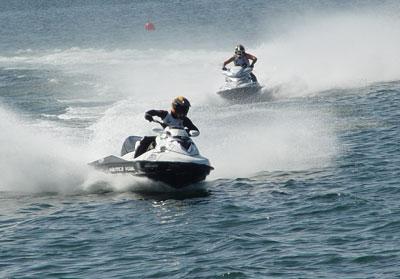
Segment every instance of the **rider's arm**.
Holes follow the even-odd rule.
[[[185,117],[183,120],[183,126],[189,130],[189,131],[194,130],[199,132],[199,130],[192,122],[188,117]]]
[[[164,119],[167,116],[168,112],[169,111],[159,110],[150,110],[146,112],[145,115],[150,115],[151,117],[156,116],[162,118],[160,119]]]
[[[235,57],[233,56],[227,60],[223,63],[223,67],[224,67],[228,64],[234,61]]]
[[[252,62],[250,66],[254,66],[254,65],[257,61],[257,57],[254,56],[248,53],[246,53],[246,57],[251,60],[252,60]]]

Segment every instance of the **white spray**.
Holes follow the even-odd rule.
[[[271,103],[229,106],[217,98],[215,92],[223,82],[223,77],[219,72],[222,62],[233,53],[228,51],[140,50],[117,50],[111,51],[77,48],[40,54],[22,53],[15,57],[0,57],[0,63],[5,66],[41,68],[55,67],[64,72],[93,76],[97,84],[92,93],[100,99],[112,97],[118,100],[112,107],[100,114],[97,122],[89,127],[90,140],[78,148],[65,143],[48,135],[40,135],[6,111],[1,110],[1,136],[0,165],[3,175],[0,182],[2,189],[14,190],[27,189],[34,186],[44,190],[79,188],[84,189],[100,183],[87,174],[86,163],[111,153],[117,155],[125,136],[150,134],[153,126],[142,119],[146,109],[169,109],[171,99],[177,95],[186,95],[193,104],[189,116],[201,130],[201,136],[195,139],[202,154],[210,159],[216,169],[212,177],[228,176],[233,177],[250,175],[259,171],[282,170],[300,170],[323,166],[330,163],[332,159],[339,151],[339,144],[336,139],[333,114],[299,105],[301,99],[286,103],[285,98],[305,96],[329,89],[361,86],[373,82],[398,79],[400,71],[399,50],[400,46],[399,21],[391,18],[344,14],[309,20],[274,39],[258,46],[246,45],[247,49],[260,58],[254,70],[261,83],[268,89],[278,89],[275,96],[279,100]],[[122,189],[133,181],[107,182],[113,189]]]

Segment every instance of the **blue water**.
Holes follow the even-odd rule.
[[[400,70],[398,5],[396,1],[347,1],[294,2],[290,1],[195,1],[75,1],[0,1],[0,9],[0,274],[3,278],[400,278],[400,237],[400,189]],[[202,132],[195,140],[202,154],[209,158],[215,169],[205,182],[182,191],[174,191],[148,181],[129,177],[111,177],[89,169],[86,163],[110,154],[117,154],[125,136],[151,134],[152,125],[143,120],[143,112],[149,109],[168,109],[171,98],[183,94],[193,103],[189,116]],[[228,104],[214,94],[224,81],[218,69],[239,42],[259,58],[254,71],[264,88],[265,102]],[[156,31],[147,33],[143,24],[149,20],[155,23]]]

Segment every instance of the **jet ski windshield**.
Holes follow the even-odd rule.
[[[174,139],[185,141],[185,140],[189,140],[190,138],[189,134],[187,132],[184,128],[168,127],[165,130],[165,132],[166,136],[170,137]]]
[[[183,128],[177,127],[179,128],[173,127],[169,127],[165,128],[164,133],[160,135],[161,140],[162,139],[169,139],[169,140],[172,145],[169,145],[169,148],[174,151],[178,153],[188,153],[191,155],[196,155],[200,154],[196,146],[193,142],[186,130]]]

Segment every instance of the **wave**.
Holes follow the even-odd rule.
[[[264,43],[254,50],[261,58],[259,68],[266,79],[266,83],[272,87],[276,86],[282,88],[279,92],[281,97],[297,97],[317,94],[322,91],[339,88],[346,88],[363,87],[376,82],[400,80],[400,55],[398,51],[400,44],[400,21],[397,16],[381,15],[377,12],[364,11],[359,13],[340,13],[329,15],[310,17],[297,22],[288,32],[281,34],[272,40]]]
[[[1,156],[0,163],[0,191],[38,193],[55,193],[67,195],[85,193],[120,192],[132,191],[137,192],[170,192],[171,188],[155,183],[149,183],[148,179],[130,176],[113,176],[90,168],[87,163],[99,154],[90,154],[89,144],[74,144],[63,139],[62,134],[55,136],[54,132],[34,124],[25,121],[10,111],[0,107],[0,128],[2,132],[0,136],[0,152]],[[70,132],[68,129],[60,132]],[[66,138],[71,135],[65,134]]]
[[[10,112],[0,108],[0,115],[1,119],[8,119],[0,121],[0,128],[3,131],[0,136],[0,152],[1,156],[0,167],[1,173],[0,184],[1,190],[18,191],[46,191],[63,192],[82,184],[85,170],[80,162],[79,151],[69,145],[65,144],[60,140],[53,138],[49,135],[37,130],[30,125],[24,125],[22,120]]]

